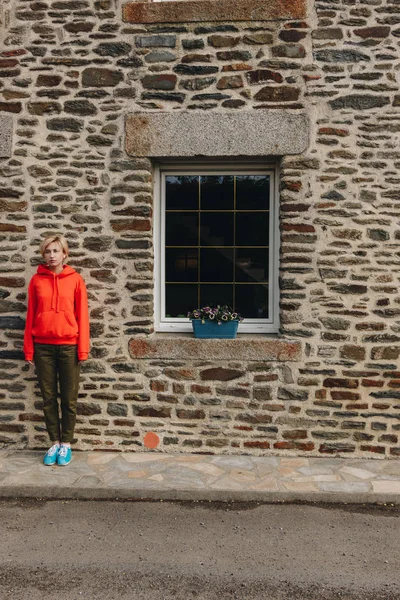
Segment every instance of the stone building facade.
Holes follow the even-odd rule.
[[[90,359],[83,367],[75,447],[82,449],[185,452],[362,456],[395,458],[400,455],[400,215],[400,110],[400,6],[398,0],[170,0],[122,4],[119,0],[5,0],[0,17],[0,444],[36,448],[48,445],[33,369],[25,366],[21,352],[28,283],[38,264],[37,246],[41,238],[53,230],[65,232],[71,247],[70,264],[85,277],[89,289],[92,347]],[[279,329],[274,333],[244,333],[235,340],[194,340],[189,333],[160,331],[155,318],[159,200],[154,173],[159,163],[184,160],[273,165],[279,180],[277,243]]]

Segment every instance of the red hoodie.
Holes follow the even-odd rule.
[[[28,305],[24,341],[24,352],[26,360],[32,360],[34,355],[34,342],[43,344],[72,345],[78,345],[78,360],[84,360],[88,359],[89,345],[89,322],[87,293],[85,284],[81,276],[71,267],[64,265],[63,270],[60,274],[53,274],[47,266],[39,265],[37,272],[31,279],[28,290]]]

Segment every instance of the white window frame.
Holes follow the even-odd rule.
[[[192,174],[213,175],[217,174],[224,175],[255,175],[266,174],[270,176],[270,208],[269,299],[270,315],[268,319],[253,319],[247,318],[240,324],[239,333],[244,334],[256,333],[261,334],[270,334],[279,332],[279,252],[280,242],[278,201],[279,197],[278,184],[279,180],[278,165],[273,163],[225,161],[203,162],[167,162],[154,165],[154,221],[155,279],[154,286],[155,290],[154,301],[155,332],[192,332],[192,326],[189,320],[178,318],[166,318],[165,313],[165,220],[166,210],[165,177],[172,174],[179,175],[188,175]]]

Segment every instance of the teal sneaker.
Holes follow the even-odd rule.
[[[44,465],[49,466],[55,465],[57,461],[60,448],[60,446],[56,444],[55,444],[51,446],[51,447],[46,453],[43,460]]]
[[[57,457],[57,464],[60,466],[65,466],[69,464],[71,462],[72,456],[71,448],[62,445],[59,450]]]

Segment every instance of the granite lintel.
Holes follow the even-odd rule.
[[[129,352],[132,360],[152,360],[156,359],[185,360],[214,360],[219,361],[234,360],[264,362],[292,362],[301,360],[302,354],[301,342],[288,340],[267,338],[259,336],[240,336],[234,340],[214,339],[196,339],[192,337],[178,334],[156,334],[152,336],[132,338],[129,342]]]
[[[306,17],[306,0],[181,0],[174,2],[128,2],[123,7],[123,21],[131,23],[174,23],[191,22],[252,21],[272,21],[287,19],[302,19]]]
[[[126,150],[128,154],[137,157],[161,158],[206,157],[215,157],[246,156],[253,157],[280,156],[300,154],[308,148],[310,135],[308,116],[304,113],[296,113],[284,110],[243,111],[239,113],[221,113],[217,112],[204,114],[198,111],[181,111],[173,113],[136,113],[128,116],[126,120]]]

